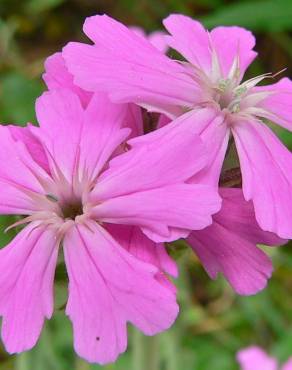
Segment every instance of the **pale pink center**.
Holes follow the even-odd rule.
[[[228,115],[240,115],[249,116],[247,115],[261,116],[263,112],[263,109],[257,107],[258,103],[274,93],[270,91],[255,91],[254,87],[265,78],[270,78],[274,77],[269,73],[254,77],[246,81],[242,82],[241,79],[239,55],[235,57],[232,65],[227,76],[223,75],[219,60],[216,51],[213,50],[212,55],[212,65],[211,70],[208,74],[204,71],[193,67],[191,71],[195,72],[195,80],[199,82],[201,86],[204,86],[206,104],[214,105]]]
[[[47,180],[43,182],[44,194],[40,194],[23,190],[31,199],[33,205],[36,210],[30,215],[10,226],[9,229],[15,226],[35,221],[55,227],[59,234],[63,236],[66,231],[75,224],[83,223],[91,217],[90,212],[92,205],[89,201],[89,195],[94,183],[84,174],[80,175],[78,170],[75,172],[69,182],[57,167],[56,167],[51,170],[51,176]]]

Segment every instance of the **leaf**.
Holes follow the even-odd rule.
[[[42,90],[41,83],[35,80],[30,79],[24,75],[17,72],[10,72],[1,76],[0,95],[0,123],[14,123],[23,126],[28,122],[35,121],[34,104],[35,100],[40,94]]]
[[[30,0],[27,5],[26,8],[27,12],[35,14],[39,14],[41,12],[49,10],[58,6],[64,2],[66,0]]]
[[[274,32],[292,29],[292,4],[291,0],[268,0],[264,1],[258,1],[236,2],[228,6],[220,7],[219,10],[208,16],[200,18],[207,27],[214,27],[220,25],[236,25],[246,27],[256,31],[270,31]]]

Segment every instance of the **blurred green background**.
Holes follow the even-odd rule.
[[[58,50],[69,40],[80,40],[84,39],[81,29],[83,21],[86,16],[105,12],[130,25],[140,26],[149,31],[161,28],[161,19],[172,12],[180,12],[201,19],[208,28],[218,25],[240,25],[250,28],[257,36],[257,50],[260,56],[251,69],[252,74],[278,71],[287,67],[286,75],[292,75],[292,0],[247,1],[215,0],[24,0],[0,0],[0,122],[23,124],[29,121],[35,122],[34,111],[34,100],[45,88],[40,77],[43,71],[43,61],[50,54]],[[284,362],[292,353],[292,244],[279,249],[268,250],[274,262],[275,271],[267,289],[255,297],[238,297],[222,279],[215,282],[210,281],[203,269],[190,251],[178,249],[175,255],[179,265],[181,274],[177,282],[181,312],[178,320],[171,330],[154,338],[146,338],[132,328],[129,329],[129,349],[115,364],[103,367],[108,370],[238,370],[235,360],[235,353],[239,348],[257,343]],[[40,341],[33,351],[17,356],[8,356],[2,347],[0,351],[0,370],[77,370],[100,369],[98,365],[90,365],[75,356],[72,347],[72,335],[70,323],[65,317],[63,308],[66,300],[66,277],[61,269],[57,272],[56,295],[56,310],[53,320],[47,322]],[[0,220],[0,243],[4,246],[13,234],[2,234],[9,220],[3,216]],[[281,129],[277,129],[278,134],[288,147],[292,150],[292,135]]]

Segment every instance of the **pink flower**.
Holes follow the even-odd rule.
[[[145,144],[111,159],[112,155],[129,134],[129,129],[120,127],[127,113],[124,105],[112,104],[100,94],[94,95],[87,106],[83,108],[78,97],[70,91],[58,89],[44,94],[37,101],[36,110],[40,127],[26,127],[0,126],[0,181],[2,185],[0,197],[0,213],[5,214],[27,215],[17,225],[28,224],[7,247],[0,250],[0,313],[3,317],[2,338],[8,352],[17,353],[32,348],[38,339],[45,317],[50,318],[53,312],[53,281],[59,248],[62,243],[69,280],[69,294],[66,312],[73,323],[75,351],[90,362],[106,363],[114,360],[127,346],[126,325],[129,321],[149,336],[168,328],[173,322],[178,312],[175,296],[175,290],[162,271],[176,275],[176,268],[161,246],[154,251],[153,244],[187,235],[190,229],[202,229],[211,223],[211,215],[220,209],[220,198],[210,186],[187,184],[186,179],[194,172],[200,171],[206,163],[207,158],[200,139],[181,126],[173,129],[158,146],[145,136]],[[131,240],[127,235],[132,232]]]
[[[182,15],[171,15],[163,22],[170,34],[168,44],[179,52],[186,58],[187,62],[178,62],[170,59],[157,50],[143,37],[139,36],[120,23],[104,15],[87,18],[83,30],[95,45],[70,43],[64,48],[63,55],[77,85],[90,91],[106,91],[112,100],[120,103],[133,102],[151,110],[167,114],[171,119],[185,114],[190,119],[197,122],[194,132],[199,133],[207,145],[209,154],[209,165],[201,172],[201,179],[217,185],[220,172],[230,135],[233,135],[240,161],[243,180],[243,192],[245,199],[253,201],[257,221],[263,230],[275,232],[282,238],[291,238],[292,234],[292,167],[291,154],[264,123],[263,119],[267,119],[291,130],[292,100],[292,82],[285,78],[273,85],[255,87],[259,82],[272,76],[267,74],[242,82],[244,72],[257,55],[254,50],[255,40],[250,31],[237,27],[218,27],[208,33],[199,22]]]
[[[256,346],[253,346],[240,350],[237,355],[237,360],[241,367],[241,370],[292,370],[292,358],[288,359],[288,360],[280,369],[276,358],[269,356],[259,347]]]

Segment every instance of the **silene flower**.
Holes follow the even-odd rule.
[[[169,46],[177,51],[185,58],[184,62],[172,60],[154,47],[151,43],[125,26],[106,15],[89,17],[85,22],[84,31],[94,44],[70,43],[63,49],[63,56],[76,85],[88,91],[102,91],[107,93],[112,101],[123,103],[136,103],[150,110],[165,114],[172,119],[184,117],[184,121],[196,122],[194,132],[198,133],[206,144],[209,155],[209,165],[200,172],[201,180],[217,186],[230,135],[234,139],[240,162],[243,181],[243,194],[246,201],[252,200],[255,210],[255,216],[259,225],[263,230],[277,233],[281,238],[292,238],[292,165],[291,154],[282,144],[266,123],[271,121],[291,131],[292,101],[292,82],[285,77],[273,85],[257,86],[262,81],[273,76],[269,73],[246,80],[243,79],[244,73],[257,54],[254,50],[255,40],[251,32],[239,27],[218,27],[209,32],[198,22],[186,16],[174,14],[164,20],[164,25],[171,35],[165,36]]]
[[[264,351],[259,347],[255,346],[251,346],[240,350],[237,354],[237,360],[240,366],[240,370],[292,370],[292,357],[288,359],[286,363],[285,363],[280,367],[276,358],[270,356]]]
[[[131,148],[122,155],[120,148],[130,133],[123,120],[127,117],[127,106],[110,103],[103,94],[94,94],[85,108],[77,95],[67,89],[59,89],[44,93],[36,102],[36,112],[40,127],[0,126],[0,181],[1,185],[0,202],[0,213],[24,216],[11,226],[25,226],[15,238],[0,251],[0,313],[2,317],[2,339],[8,352],[18,353],[32,348],[38,340],[45,318],[50,318],[53,312],[53,280],[58,257],[59,250],[62,245],[69,281],[66,312],[73,324],[74,346],[77,353],[89,361],[104,364],[115,360],[126,348],[127,342],[126,326],[129,321],[149,336],[168,328],[176,318],[178,311],[174,288],[164,271],[175,276],[177,268],[160,243],[187,236],[190,230],[201,229],[211,224],[211,215],[219,211],[221,202],[217,193],[211,186],[186,183],[187,179],[194,173],[199,172],[207,163],[207,156],[200,138],[183,126],[173,127],[157,147],[151,138],[144,137],[145,145]]]

